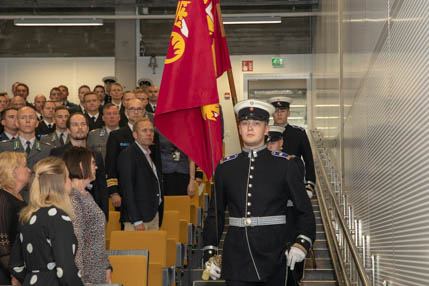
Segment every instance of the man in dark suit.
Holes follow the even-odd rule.
[[[159,90],[157,86],[152,85],[148,87],[147,88],[147,92],[149,96],[149,104],[146,105],[146,109],[148,112],[155,113],[156,106],[158,98],[158,94]]]
[[[55,148],[51,151],[50,155],[60,157],[69,149],[73,146],[82,147],[86,147],[86,140],[89,130],[87,118],[83,114],[79,113],[73,113],[69,118],[67,122],[67,127],[69,134],[70,138],[70,142],[60,147]],[[87,187],[88,192],[90,192],[94,199],[94,200],[103,212],[104,212],[107,220],[108,216],[108,195],[105,177],[105,170],[102,156],[100,152],[93,151],[96,162],[97,168],[96,173],[96,177],[95,181],[91,183],[91,185]]]
[[[151,151],[149,147],[153,144],[154,136],[154,127],[148,118],[141,118],[136,121],[133,126],[133,135],[135,142],[120,153],[118,161],[119,183],[123,199],[121,209],[121,222],[123,222],[125,230],[157,230],[162,222],[163,204],[162,177],[161,168],[154,163],[150,156]]]
[[[68,100],[69,92],[68,87],[64,85],[61,85],[57,87],[61,92],[61,98],[62,104],[70,109],[76,109],[78,106],[75,104],[69,101]]]
[[[84,100],[84,95],[89,92],[90,92],[90,90],[89,86],[85,85],[81,85],[78,90],[79,104],[78,106],[74,108],[70,108],[70,113],[72,113],[79,112],[83,114],[85,113]]]
[[[18,135],[17,118],[17,110],[13,108],[7,108],[2,112],[1,117],[1,124],[3,127],[4,131],[1,133],[0,137],[0,141],[15,139]]]
[[[89,92],[84,95],[84,99],[85,115],[87,117],[89,124],[89,130],[91,131],[98,128],[100,128],[105,125],[102,118],[102,114],[100,112],[100,102],[99,98],[97,94],[93,92]]]
[[[22,83],[18,83],[15,88],[15,90],[14,97],[19,96],[23,98],[26,106],[30,106],[31,108],[35,109],[34,105],[33,105],[27,101],[27,100],[29,93],[29,88],[26,84]]]
[[[142,102],[137,99],[131,99],[126,110],[126,114],[129,120],[127,125],[117,130],[111,132],[107,141],[106,150],[106,156],[105,160],[106,164],[107,182],[109,193],[112,198],[112,203],[117,208],[121,206],[121,200],[120,191],[118,186],[117,163],[118,156],[122,150],[134,143],[134,138],[132,132],[133,125],[135,121],[145,116],[149,117],[145,111]],[[159,136],[155,134],[155,145],[151,146],[153,152],[151,155],[153,160],[157,163],[160,158],[159,148],[156,147],[159,142]],[[153,122],[153,117],[148,118]],[[112,88],[113,91],[114,86]]]
[[[43,104],[42,112],[43,118],[39,123],[38,127],[36,129],[36,135],[39,140],[44,135],[50,134],[51,133],[55,131],[55,127],[54,116],[56,106],[54,101],[46,101],[44,105]]]
[[[128,105],[131,100],[136,98],[136,94],[130,91],[125,91],[122,98],[122,102],[120,110],[120,119],[119,126],[122,127],[127,125],[128,121],[128,119],[125,113],[125,109],[126,109]]]

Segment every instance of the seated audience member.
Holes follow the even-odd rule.
[[[132,130],[134,122],[140,118],[147,117],[153,122],[153,116],[145,111],[142,102],[136,98],[129,101],[129,103],[125,112],[128,119],[128,124],[116,131],[112,131],[108,138],[106,149],[106,159],[105,157],[106,164],[107,182],[109,193],[112,198],[112,202],[115,207],[120,207],[121,201],[120,193],[118,187],[117,164],[117,160],[120,153],[123,150],[134,142],[133,132]],[[158,162],[159,158],[159,149],[153,148],[156,146],[152,146],[153,150],[152,157],[154,161]],[[155,142],[159,141],[158,135],[155,138]],[[115,88],[114,84],[111,91]]]
[[[43,104],[42,113],[43,117],[42,121],[40,121],[36,129],[36,134],[38,139],[45,135],[50,134],[55,131],[55,126],[54,115],[56,106],[54,101],[46,101],[44,105]]]
[[[50,93],[49,100],[55,102],[60,102],[62,105],[62,93],[60,89],[56,87],[53,87],[50,91]]]
[[[50,154],[53,156],[62,157],[65,152],[73,147],[87,147],[86,141],[88,133],[88,119],[81,113],[73,113],[69,118],[66,124],[71,141],[63,146],[52,149]],[[97,166],[96,176],[94,181],[87,186],[88,191],[90,192],[98,206],[102,209],[106,216],[106,220],[108,217],[108,195],[106,183],[106,176],[103,159],[101,153],[93,150]]]
[[[1,124],[3,128],[4,131],[1,133],[0,137],[0,141],[7,140],[12,140],[16,138],[17,136],[18,131],[17,122],[17,110],[13,108],[7,108],[2,112],[1,117]]]
[[[61,159],[50,157],[42,160],[35,165],[33,178],[31,186],[29,204],[21,212],[19,218],[18,235],[12,250],[9,266],[11,272],[24,286],[31,285],[55,286],[66,285],[80,286],[84,285],[80,278],[81,276],[75,263],[76,250],[79,248],[71,220],[74,216],[69,196],[71,189],[71,184],[65,164]]]
[[[38,120],[40,121],[43,119],[42,110],[44,105],[46,101],[46,97],[44,95],[40,94],[34,98],[34,105],[37,115]]]
[[[18,83],[16,86],[16,91],[15,89],[14,97],[19,96],[23,98],[25,102],[25,105],[34,108],[34,106],[30,103],[27,101],[29,93],[29,88],[26,84],[22,83]]]
[[[137,119],[133,126],[133,136],[136,141],[120,153],[118,160],[119,186],[122,194],[121,217],[125,230],[157,230],[162,222],[163,205],[162,176],[160,169],[150,157],[151,152],[149,148],[154,143],[154,127],[148,118]]]
[[[26,204],[21,196],[20,192],[29,181],[31,172],[31,170],[27,168],[26,161],[26,157],[24,153],[8,152],[4,152],[0,154],[0,284],[2,285],[11,284],[11,276],[8,269],[9,265],[9,257],[17,234],[18,218],[19,213]]]
[[[91,195],[86,189],[86,186],[95,180],[96,168],[97,168],[93,154],[89,149],[81,147],[72,147],[63,154],[63,158],[69,171],[69,177],[72,183],[72,190],[70,194],[71,200],[75,215],[72,221],[78,241],[79,246],[76,257],[76,264],[81,271],[82,275],[82,279],[84,283],[97,284],[111,283],[111,267],[105,251],[105,236],[106,220],[103,212],[98,206]]]
[[[84,95],[84,99],[85,115],[87,118],[89,122],[89,131],[99,128],[101,128],[104,124],[102,117],[102,115],[100,112],[100,101],[98,95],[93,92],[88,92],[88,93]]]
[[[68,100],[69,92],[68,87],[64,85],[62,85],[58,86],[58,88],[61,92],[61,99],[62,105],[63,105],[70,109],[76,109],[78,106],[75,104],[69,101]]]
[[[104,160],[106,155],[106,148],[107,140],[111,131],[119,129],[119,122],[120,118],[118,109],[113,103],[108,103],[103,106],[103,114],[102,118],[105,125],[101,128],[95,129],[89,132],[87,140],[87,145],[89,149],[97,151],[101,153]]]
[[[125,111],[130,101],[131,100],[136,98],[135,94],[133,92],[129,91],[125,91],[123,94],[122,99],[122,103],[120,111],[120,120],[119,124],[122,128],[124,126],[128,123],[128,119],[125,113]]]
[[[47,143],[55,147],[59,147],[64,145],[69,142],[69,137],[67,128],[66,124],[68,119],[70,115],[69,109],[65,106],[61,105],[61,106],[56,107],[54,115],[55,131],[50,134],[41,137],[40,142]]]
[[[161,157],[164,188],[165,194],[167,196],[176,195],[186,195],[193,196],[195,193],[195,163],[191,160],[179,149],[165,137],[161,133],[159,137]]]
[[[85,114],[84,99],[84,95],[89,92],[90,92],[90,88],[86,85],[81,85],[78,90],[79,104],[76,108],[70,109],[71,113],[79,112],[83,114]]]
[[[30,169],[40,160],[49,156],[50,151],[53,147],[51,145],[39,142],[36,138],[35,130],[39,123],[37,120],[36,112],[32,107],[25,106],[18,110],[17,115],[18,136],[14,140],[4,141],[0,142],[0,152],[8,151],[15,152],[27,152],[27,162]]]
[[[98,96],[102,106],[106,103],[105,100],[106,95],[105,88],[101,85],[96,85],[93,90],[93,92],[97,94]]]
[[[11,107],[12,107],[18,110],[23,107],[26,106],[26,102],[24,98],[20,96],[16,96],[12,98],[11,103]]]

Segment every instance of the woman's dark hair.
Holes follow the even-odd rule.
[[[81,147],[73,147],[66,151],[63,155],[63,159],[69,171],[69,179],[87,179],[96,174],[91,174],[91,162],[94,156],[92,152],[89,149]]]

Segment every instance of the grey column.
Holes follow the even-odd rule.
[[[115,20],[115,75],[120,83],[124,86],[124,90],[131,90],[135,88],[137,79],[136,78],[137,53],[136,49],[137,45],[136,30],[136,20]],[[125,15],[136,15],[136,7],[131,5],[127,7],[116,8],[116,14]]]

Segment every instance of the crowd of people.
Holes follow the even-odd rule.
[[[30,88],[24,83],[17,82],[12,85],[10,98],[6,92],[0,94],[0,111],[1,115],[0,140],[0,284],[25,285],[84,285],[81,283],[102,284],[111,282],[111,266],[105,253],[105,229],[109,208],[109,196],[116,209],[122,213],[120,218],[125,230],[159,229],[162,222],[164,195],[195,195],[196,165],[166,138],[155,129],[153,122],[159,89],[148,80],[141,81],[134,90],[124,90],[114,77],[105,77],[103,85],[97,85],[92,89],[87,85],[81,85],[77,91],[79,102],[75,103],[69,101],[69,88],[64,85],[52,88],[48,96],[38,94],[29,102]]]
[[[154,118],[159,89],[146,79],[133,90],[124,90],[114,77],[105,77],[104,84],[92,88],[83,84],[78,90],[79,103],[68,101],[69,91],[65,84],[52,88],[48,97],[39,94],[29,103],[29,87],[23,83],[13,83],[11,99],[6,92],[0,94],[1,129],[0,139],[0,284],[25,285],[74,285],[111,283],[112,268],[105,252],[105,228],[109,210],[109,197],[119,213],[123,229],[131,231],[158,230],[162,224],[165,195],[195,195],[195,183],[202,176],[194,162],[156,129]],[[309,199],[313,194],[315,177],[310,145],[304,129],[288,124],[290,98],[270,98],[269,103],[250,100],[237,104],[235,110],[239,119],[239,129],[244,148],[242,153],[224,159],[216,169],[214,197],[218,202],[212,199],[204,231],[204,249],[208,258],[219,243],[227,205],[230,213],[229,230],[225,240],[222,276],[231,285],[283,285],[286,259],[291,271],[295,266],[301,270],[292,274],[297,282],[302,276],[302,263],[314,240],[314,217]],[[209,266],[212,279],[219,279],[221,269],[214,263]],[[273,115],[276,126],[268,127],[268,119]],[[265,281],[264,284],[245,284],[249,282]],[[247,226],[259,226],[257,232]]]

